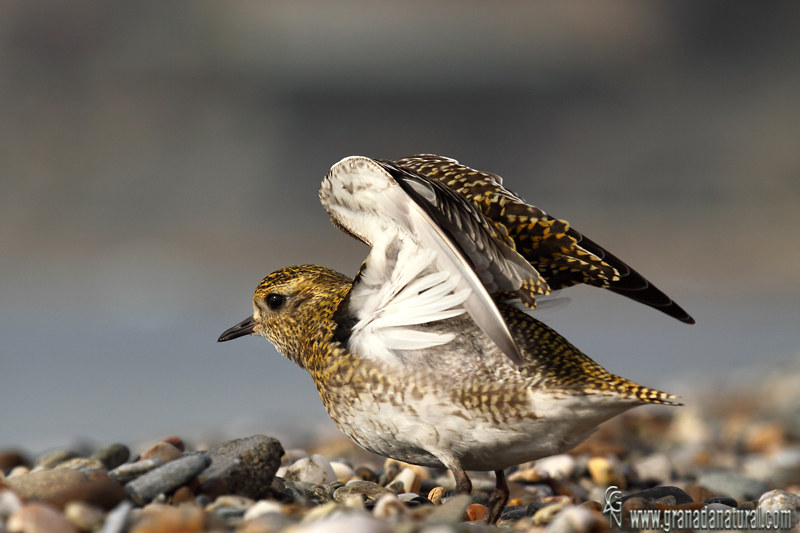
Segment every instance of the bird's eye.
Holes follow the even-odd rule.
[[[270,310],[274,311],[278,309],[283,305],[285,301],[285,296],[273,293],[267,296],[266,299],[267,304]]]

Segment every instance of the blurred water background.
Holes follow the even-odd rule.
[[[800,331],[800,4],[793,2],[650,1],[482,2],[345,0],[120,2],[31,0],[0,2],[0,445],[39,451],[50,447],[167,436],[240,436],[262,430],[289,438],[330,425],[309,376],[285,360],[263,338],[216,344],[218,334],[251,313],[251,293],[262,277],[280,266],[317,262],[353,275],[368,249],[332,228],[317,198],[317,186],[331,164],[353,153],[391,159],[418,153],[438,153],[504,176],[507,186],[609,249],[664,289],[699,321],[691,327],[605,291],[580,287],[561,293],[574,299],[568,307],[547,315],[547,322],[607,369],[643,383],[682,393],[737,375],[735,386],[747,387],[745,367],[778,368],[799,358]]]

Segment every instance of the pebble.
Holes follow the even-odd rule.
[[[660,486],[638,492],[629,494],[620,498],[623,503],[632,498],[640,498],[651,502],[668,496],[672,496],[677,504],[693,503],[692,498],[684,491],[678,487],[670,486]]]
[[[778,510],[792,510],[792,527],[795,528],[800,520],[800,496],[781,490],[772,490],[761,495],[758,501],[758,507],[763,510],[773,511]]]
[[[586,533],[593,531],[605,530],[608,526],[607,518],[599,514],[582,507],[568,506],[554,516],[551,520],[546,529],[546,533]]]
[[[472,521],[483,520],[487,512],[487,508],[483,505],[475,503],[468,505],[466,512],[469,520]]]
[[[65,461],[78,457],[78,454],[73,451],[64,449],[60,449],[46,454],[37,459],[34,465],[36,467],[40,467],[48,469],[52,468]]]
[[[668,484],[672,479],[672,465],[668,457],[661,453],[657,453],[648,456],[634,463],[634,470],[641,481],[649,483]]]
[[[47,504],[39,503],[31,503],[26,505],[11,515],[8,519],[6,526],[9,533],[77,533],[76,529],[65,517],[61,512]]]
[[[344,503],[346,499],[354,495],[363,495],[368,502],[376,502],[378,499],[387,494],[395,495],[393,492],[375,483],[361,480],[352,480],[344,486],[337,489],[334,493],[334,498],[336,502]]]
[[[5,480],[7,484],[23,499],[36,499],[50,504],[61,509],[67,502],[75,500],[95,504],[107,509],[112,508],[125,498],[125,494],[121,485],[100,471],[87,476],[80,471],[67,469],[51,469],[47,470],[33,471],[25,475]]]
[[[190,533],[202,531],[205,525],[205,514],[203,509],[191,504],[185,504],[178,507],[151,503],[142,509],[141,517],[130,527],[130,533]]]
[[[379,518],[388,519],[394,517],[406,516],[409,514],[407,508],[395,494],[385,494],[378,499],[373,510],[373,515]]]
[[[288,467],[283,478],[289,481],[302,481],[316,484],[327,483],[337,480],[337,476],[330,463],[323,455],[315,454],[308,457],[304,458],[297,461]]]
[[[341,462],[330,462],[330,465],[332,468],[337,480],[344,482],[346,482],[355,477],[357,477],[356,474],[350,466],[345,463]]]
[[[433,525],[438,524],[456,524],[462,522],[465,518],[467,508],[472,502],[471,497],[465,494],[461,494],[453,497],[439,506],[435,506],[425,519],[425,523]]]
[[[161,460],[163,464],[183,457],[183,452],[175,446],[165,441],[160,441],[153,446],[141,456],[140,461],[143,461],[153,459]]]
[[[30,463],[27,457],[21,451],[13,450],[4,450],[0,452],[0,472],[11,470],[13,468],[19,466],[29,466]]]
[[[107,514],[101,533],[121,533],[127,529],[129,519],[134,505],[128,500],[122,502]]]
[[[80,531],[89,532],[99,530],[105,520],[106,512],[102,509],[96,506],[88,504],[84,502],[73,501],[66,504],[64,508],[64,516],[74,527]]]
[[[763,482],[732,472],[709,472],[699,476],[697,483],[718,495],[730,496],[738,501],[744,501],[757,499],[768,490],[768,486]]]
[[[602,487],[616,486],[620,489],[627,489],[627,481],[625,477],[620,471],[615,461],[605,457],[592,457],[586,464],[593,481],[598,485]]]
[[[186,451],[185,445],[183,441],[180,437],[176,436],[171,436],[161,440],[164,442],[166,442],[174,446],[182,452]]]
[[[283,506],[278,502],[270,500],[261,500],[256,502],[250,507],[246,511],[243,518],[246,520],[251,520],[269,513],[276,513],[283,514]]]
[[[561,502],[560,503],[556,503],[541,508],[532,515],[534,525],[541,525],[549,523],[560,511],[570,505],[566,502]]]
[[[31,470],[28,466],[20,465],[13,468],[6,477],[8,478],[15,477],[29,473]]]
[[[418,493],[421,488],[421,481],[414,470],[410,468],[403,468],[393,482],[401,482],[403,487],[403,491],[407,493]]]
[[[233,440],[211,449],[205,455],[210,459],[210,465],[198,475],[198,479],[201,483],[201,488],[217,479],[223,481],[229,493],[243,496],[256,500],[266,497],[270,492],[270,488],[284,452],[280,443],[275,439],[261,435],[256,435],[250,437]]]
[[[722,504],[734,508],[738,505],[736,500],[732,498],[726,497],[710,497],[703,500],[702,499],[703,503],[712,504]]]
[[[150,471],[163,465],[165,463],[160,459],[150,459],[148,460],[141,460],[131,463],[127,463],[120,466],[109,472],[109,477],[116,480],[122,484],[126,484],[131,481]]]
[[[130,451],[128,447],[123,444],[115,443],[99,450],[90,456],[90,458],[98,460],[103,463],[103,464],[107,470],[113,470],[126,462],[130,457]]]
[[[224,513],[228,510],[236,510],[236,514],[244,515],[246,511],[256,503],[254,500],[242,496],[228,495],[224,495],[219,497],[211,504],[205,507],[205,511],[211,513]]]
[[[364,466],[356,468],[355,472],[358,477],[365,481],[377,482],[378,478],[377,474],[369,468]]]
[[[62,462],[53,468],[58,469],[87,470],[106,470],[105,465],[100,461],[96,459],[77,457]]]
[[[525,483],[540,483],[549,479],[550,475],[546,472],[535,467],[522,469],[512,473],[508,476],[508,482]]]
[[[435,505],[439,505],[442,503],[442,499],[446,494],[446,490],[442,487],[434,487],[428,494],[428,499]]]
[[[577,468],[577,461],[572,455],[566,454],[561,454],[541,459],[535,462],[534,469],[544,473],[552,478],[559,479],[567,479],[571,477]]]
[[[0,490],[0,523],[9,516],[18,510],[22,507],[22,503],[18,495],[11,490]]]
[[[174,490],[195,477],[211,463],[211,457],[204,455],[190,455],[163,465],[135,479],[125,486],[125,492],[137,503],[141,505],[150,501],[160,494]]]

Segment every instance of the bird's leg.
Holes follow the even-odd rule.
[[[460,465],[461,464],[457,464],[451,467],[451,471],[453,472],[456,483],[456,488],[455,490],[456,494],[471,494],[472,490],[472,484],[465,471]]]
[[[488,503],[488,512],[486,516],[486,524],[495,524],[499,518],[505,506],[509,499],[509,490],[503,470],[495,470],[496,480],[496,487],[491,494]]]

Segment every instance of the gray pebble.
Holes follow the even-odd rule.
[[[157,468],[128,483],[125,487],[126,493],[138,504],[145,504],[160,494],[174,490],[192,479],[211,463],[211,459],[204,455],[193,455],[172,461]]]
[[[756,500],[764,493],[768,491],[768,486],[764,483],[746,476],[730,472],[709,472],[700,476],[696,483],[716,494],[729,496],[739,501]]]
[[[102,462],[107,470],[112,470],[125,463],[130,458],[130,450],[124,444],[116,443],[95,452],[90,458],[98,460]]]
[[[131,502],[126,500],[117,505],[114,509],[107,514],[101,533],[121,533],[126,530],[128,521],[133,505]]]
[[[469,495],[461,494],[452,498],[438,506],[426,517],[425,522],[429,524],[456,524],[462,522],[464,518],[467,506],[471,504],[472,500]]]
[[[736,500],[732,498],[726,497],[712,497],[704,500],[703,503],[709,503],[707,504],[717,503],[726,505],[735,508],[738,504]]]
[[[79,455],[73,451],[64,449],[60,449],[46,454],[38,458],[35,463],[35,467],[53,468],[59,464],[74,458],[79,457]]]
[[[200,473],[198,477],[201,484],[219,478],[225,482],[230,494],[242,495],[257,500],[267,497],[270,493],[273,479],[279,467],[284,451],[281,445],[276,439],[261,435],[257,435],[246,438],[236,439],[225,443],[210,450],[206,454],[211,460],[210,466]]]

